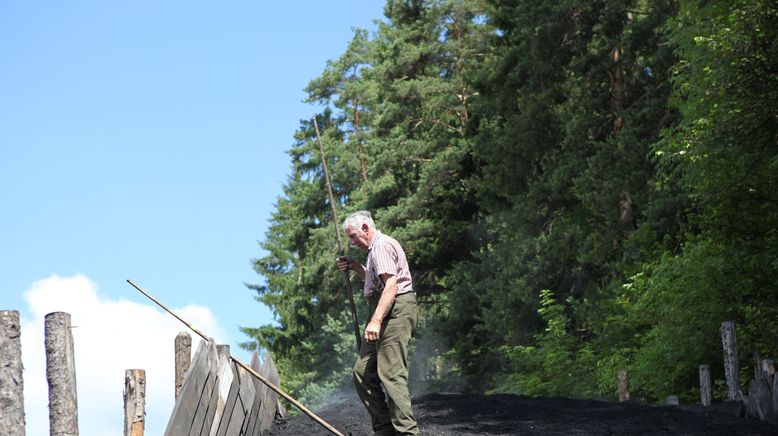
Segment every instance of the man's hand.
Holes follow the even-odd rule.
[[[381,322],[373,319],[367,324],[364,335],[364,339],[369,342],[374,342],[378,340],[380,336]]]
[[[338,269],[345,272],[351,268],[350,264],[351,260],[351,259],[345,256],[341,256],[336,259]]]
[[[345,272],[349,270],[353,270],[359,277],[364,278],[365,274],[364,266],[357,261],[349,257],[345,256],[340,256],[336,258],[337,266],[339,270]]]

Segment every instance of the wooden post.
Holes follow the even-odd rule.
[[[619,402],[629,401],[630,399],[629,383],[628,374],[626,370],[619,370],[618,375],[618,388]]]
[[[184,378],[191,364],[191,351],[192,339],[188,332],[180,332],[175,339],[175,398],[178,399],[182,387]]]
[[[71,319],[70,314],[62,312],[55,312],[45,315],[45,347],[47,358],[47,376],[49,392],[50,436],[78,436],[78,429],[76,375],[74,357],[74,346],[71,329]]]
[[[23,393],[23,379],[20,336],[21,331],[18,311],[4,310],[0,312],[0,434],[10,436],[25,436],[25,423]]]
[[[727,385],[728,401],[736,401],[741,399],[742,395],[740,391],[739,378],[739,365],[736,340],[735,324],[731,321],[726,321],[721,324],[721,332],[723,348],[725,376]]]
[[[707,364],[699,366],[700,397],[702,406],[710,406],[712,399],[711,383],[710,370],[710,365]]]
[[[145,399],[146,381],[145,370],[139,369],[128,369],[125,373],[125,386],[123,394],[125,418],[124,425],[124,436],[143,436],[145,424]]]

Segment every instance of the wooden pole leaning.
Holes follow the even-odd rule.
[[[236,358],[230,355],[231,360],[249,373],[272,390],[288,401],[331,433],[340,436],[344,436],[342,433],[307,408],[301,403],[282,390],[249,366],[246,365]],[[201,332],[192,325],[180,317],[157,300],[128,278],[128,283],[164,310],[173,316],[200,337],[207,341],[212,341],[210,337]]]
[[[334,197],[327,164],[321,139],[318,125],[315,116],[313,120],[323,168],[332,212],[333,223],[335,227],[339,253],[339,256],[344,256],[344,250],[341,238],[338,216],[334,201]],[[346,289],[349,300],[356,343],[356,349],[358,355],[361,348],[361,338],[359,324],[357,317],[355,302],[349,272],[343,270],[346,285]]]

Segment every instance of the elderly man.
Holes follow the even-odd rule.
[[[407,361],[408,345],[418,322],[418,308],[413,289],[411,276],[404,251],[397,241],[377,230],[369,212],[359,210],[345,219],[342,227],[349,236],[350,244],[367,252],[366,266],[348,257],[340,257],[337,263],[340,270],[345,271],[351,269],[364,279],[364,295],[368,302],[371,317],[365,329],[363,342],[353,371],[357,393],[371,416],[373,429],[376,435],[419,435],[419,429],[412,412],[408,384],[408,368]]]

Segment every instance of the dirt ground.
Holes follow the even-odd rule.
[[[738,417],[730,406],[716,405],[706,408],[699,406],[657,406],[559,398],[535,398],[513,395],[475,395],[448,393],[424,395],[413,399],[414,411],[423,436],[458,435],[778,435],[778,426],[752,419]],[[373,435],[367,413],[355,396],[339,398],[340,402],[315,413],[343,434],[352,436]],[[306,415],[300,415],[276,422],[269,433],[275,436],[324,435],[331,434]]]

